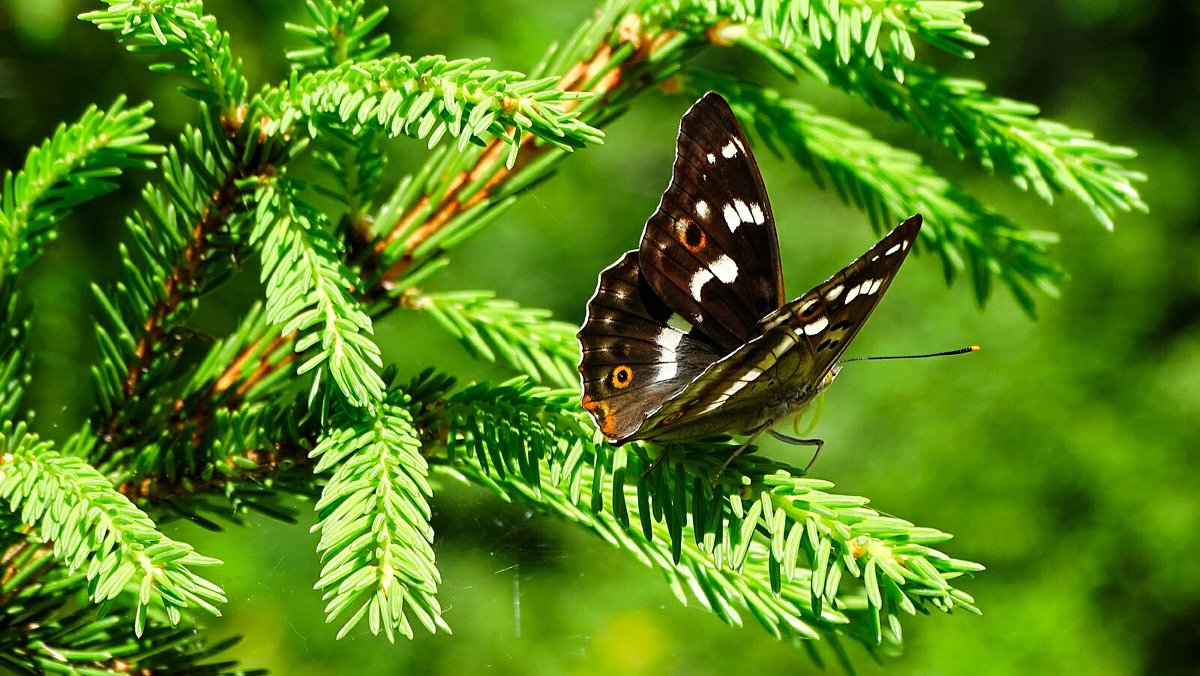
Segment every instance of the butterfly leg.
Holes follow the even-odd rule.
[[[815,438],[811,439],[803,439],[783,434],[774,430],[770,430],[770,434],[777,439],[786,443],[794,445],[801,445],[816,446],[816,450],[813,455],[811,460],[806,466],[804,470],[806,474],[815,463],[824,445],[824,440]]]
[[[664,445],[661,452],[655,460],[641,473],[640,478],[644,479],[652,473],[666,458],[670,452],[670,448]]]
[[[716,487],[728,466],[750,446],[762,432],[767,431],[774,422],[769,422],[752,433],[750,437],[731,454],[721,466],[713,478],[711,483],[713,487]]]

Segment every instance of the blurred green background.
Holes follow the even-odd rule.
[[[927,258],[910,261],[851,352],[891,355],[982,343],[981,354],[953,359],[854,365],[838,378],[817,432],[829,442],[814,473],[892,514],[957,535],[944,550],[989,568],[964,584],[985,614],[921,617],[906,623],[906,653],[877,667],[857,648],[850,652],[864,673],[962,674],[1188,674],[1200,668],[1200,475],[1197,452],[1200,388],[1200,232],[1196,217],[1200,155],[1200,4],[1186,0],[1049,0],[1037,4],[992,0],[970,22],[994,42],[969,63],[921,49],[948,73],[985,80],[994,93],[1040,104],[1047,116],[1139,150],[1150,214],[1118,217],[1115,232],[1106,232],[1068,197],[1052,207],[941,152],[853,100],[810,83],[789,90],[824,110],[872,128],[878,136],[918,149],[936,166],[1024,225],[1063,234],[1056,251],[1071,276],[1060,300],[1041,299],[1039,321],[1028,319],[1002,291],[981,311],[964,283],[947,290],[937,263]],[[227,564],[216,576],[232,599],[214,631],[247,637],[233,652],[247,665],[289,674],[496,673],[644,674],[815,670],[800,648],[772,641],[755,624],[731,629],[698,609],[680,607],[653,573],[583,533],[470,488],[445,486],[434,503],[443,604],[454,633],[389,644],[360,630],[339,643],[322,619],[309,505],[300,505],[297,526],[259,519],[216,536],[181,522],[169,529]],[[599,270],[633,245],[668,179],[677,119],[690,101],[653,93],[608,130],[608,144],[580,153],[503,219],[453,254],[453,265],[432,284],[439,289],[485,288],[577,323]],[[92,102],[106,107],[119,93],[155,101],[156,140],[167,144],[196,111],[173,78],[149,74],[144,58],[127,55],[112,39],[73,18],[96,5],[72,0],[2,0],[0,4],[0,169],[19,167],[28,148]],[[40,432],[61,440],[90,412],[91,283],[115,279],[122,219],[150,174],[129,178],[126,189],[64,222],[62,237],[23,280],[35,312],[35,383],[30,398]],[[591,11],[592,3],[490,2],[392,2],[387,28],[399,53],[493,58],[499,68],[527,70],[548,42],[561,39]],[[823,279],[874,242],[865,218],[818,189],[797,167],[761,155],[779,226],[786,279],[792,295]],[[285,77],[283,21],[304,19],[300,2],[212,1],[205,6],[231,35],[254,87]],[[471,362],[425,317],[397,312],[376,327],[386,356],[409,375],[433,363],[466,379],[498,378],[503,371]],[[195,319],[200,329],[224,330],[259,290],[247,283],[229,287]],[[760,81],[772,79],[760,63],[721,55],[710,63]],[[390,178],[423,159],[422,145],[398,140]]]

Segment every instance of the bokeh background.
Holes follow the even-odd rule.
[[[1188,0],[1044,0],[1038,3],[992,0],[970,22],[994,43],[969,62],[921,51],[951,74],[982,79],[998,94],[1039,104],[1045,115],[1138,150],[1149,214],[1121,216],[1109,233],[1068,197],[1052,207],[945,154],[855,101],[809,82],[789,90],[823,109],[869,127],[881,137],[922,151],[930,162],[1023,225],[1062,233],[1056,252],[1070,276],[1060,299],[1040,298],[1038,321],[1025,316],[1002,291],[980,310],[964,283],[946,289],[937,263],[927,258],[910,261],[853,349],[856,354],[893,354],[981,343],[985,351],[966,358],[852,365],[831,391],[818,432],[829,442],[814,473],[889,513],[956,534],[945,551],[989,568],[964,584],[985,614],[921,617],[906,623],[906,653],[876,666],[856,647],[850,653],[863,673],[963,674],[1188,674],[1200,669],[1200,476],[1197,421],[1200,410],[1200,248],[1196,186],[1200,171],[1200,5]],[[232,653],[249,665],[288,674],[497,673],[641,674],[815,670],[801,648],[773,641],[755,625],[731,629],[698,609],[679,607],[653,572],[581,532],[469,488],[445,486],[434,503],[443,602],[454,633],[389,644],[360,630],[338,643],[322,618],[309,505],[300,503],[295,526],[261,519],[215,536],[185,523],[170,524],[172,532],[227,563],[218,576],[232,600],[214,631],[247,637]],[[668,178],[677,119],[690,101],[653,92],[608,131],[608,144],[579,154],[503,219],[453,254],[453,265],[432,284],[439,289],[485,288],[578,322],[599,270],[633,245]],[[92,102],[106,107],[118,94],[155,101],[156,140],[167,144],[196,112],[171,78],[147,73],[146,63],[74,16],[96,5],[75,0],[0,0],[0,169],[18,168],[27,149]],[[122,220],[147,174],[63,224],[61,237],[23,281],[37,308],[35,382],[30,398],[41,433],[60,440],[77,427],[91,409],[87,369],[93,359],[88,283],[115,279]],[[387,28],[399,53],[493,58],[499,68],[527,70],[548,42],[561,39],[591,10],[592,3],[495,0],[488,2],[392,2]],[[796,295],[856,256],[874,241],[864,217],[815,187],[797,166],[760,156],[776,212],[789,292]],[[252,83],[276,82],[285,75],[284,49],[298,44],[281,29],[285,20],[304,20],[300,2],[212,0],[205,6],[231,34]],[[376,327],[386,356],[412,374],[433,363],[466,379],[501,378],[503,371],[470,361],[424,316],[397,313]],[[226,289],[195,318],[200,329],[226,328],[258,291],[250,279]],[[709,64],[770,82],[760,63],[721,54]],[[391,178],[423,159],[422,145],[398,140]]]

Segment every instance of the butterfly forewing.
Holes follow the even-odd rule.
[[[759,330],[765,333],[777,325],[789,326],[801,341],[807,343],[814,357],[813,368],[818,376],[828,370],[843,353],[875,308],[912,248],[922,224],[922,217],[918,214],[904,221],[867,252],[814,289],[762,320]]]
[[[761,176],[744,134],[727,103],[718,95],[710,92],[693,105],[681,120],[671,183],[645,228],[639,251],[640,269],[651,287],[672,308],[729,353],[757,335],[758,321],[782,305],[784,298],[775,226]]]
[[[584,394],[583,404],[607,438],[620,442],[636,431],[650,413],[688,384],[720,355],[714,347],[688,334],[687,327],[671,322],[672,312],[638,273],[638,252],[632,250],[600,274],[597,290],[588,304],[586,320],[578,335],[582,348],[580,370]]]

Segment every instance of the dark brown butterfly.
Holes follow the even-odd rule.
[[[907,219],[862,256],[795,301],[785,303],[776,228],[762,179],[741,127],[722,96],[708,92],[681,119],[672,179],[644,230],[639,247],[600,273],[597,291],[588,303],[586,319],[580,332],[583,404],[605,436],[615,444],[641,439],[663,442],[696,439],[722,432],[754,436],[800,412],[839,373],[838,359],[876,306],[911,249],[923,221],[919,214]],[[821,441],[796,439],[773,432],[781,440],[819,445]]]

